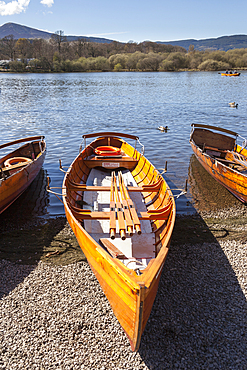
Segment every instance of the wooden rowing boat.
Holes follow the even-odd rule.
[[[0,145],[0,150],[24,142],[26,143],[4,156],[0,160],[0,214],[8,207],[23,193],[36,177],[40,170],[44,161],[45,157],[46,145],[43,136],[36,136],[16,140],[5,144]]]
[[[126,134],[108,132],[84,135],[85,147],[73,162],[66,173],[63,182],[63,200],[67,218],[88,261],[112,307],[114,313],[129,338],[133,352],[138,350],[142,334],[150,314],[157,291],[162,269],[167,255],[175,220],[175,202],[170,189],[161,175],[149,161],[138,151],[123,139],[133,139],[138,141],[138,137]],[[87,146],[86,138],[98,137]]]
[[[190,143],[195,154],[198,160],[213,178],[224,186],[235,196],[242,202],[247,203],[247,142],[245,138],[242,146],[237,144],[237,137],[241,136],[232,131],[213,126],[211,126],[200,124],[192,124],[192,129],[190,139]]]
[[[221,73],[221,76],[239,76],[240,74],[240,72],[236,72],[238,73]]]

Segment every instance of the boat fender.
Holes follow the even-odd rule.
[[[122,149],[111,146],[102,146],[98,147],[94,150],[97,155],[102,156],[112,156],[119,155],[121,154],[121,150]]]
[[[14,165],[20,164],[24,164],[25,163],[27,164],[33,161],[29,158],[23,157],[12,157],[8,159],[4,162],[4,166],[6,167],[10,167]]]

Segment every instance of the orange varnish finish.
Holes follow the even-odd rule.
[[[68,179],[81,184],[82,171],[86,173],[88,172],[83,163],[83,158],[87,158],[86,161],[93,155],[93,150],[87,147],[80,154],[74,161],[65,176],[63,184],[63,199],[66,215],[80,245],[111,306],[116,317],[129,338],[132,350],[137,351],[139,347],[142,334],[152,309],[152,306],[156,295],[163,266],[167,255],[175,220],[175,201],[163,177],[159,192],[154,194],[155,199],[154,203],[150,203],[149,208],[157,209],[172,201],[172,206],[166,220],[155,220],[153,223],[154,234],[157,247],[157,257],[151,260],[140,276],[133,270],[129,268],[116,258],[114,258],[95,241],[87,232],[76,218],[68,204],[74,204],[79,193],[67,188]],[[139,186],[155,183],[161,176],[151,163],[128,143],[117,137],[110,137],[110,144],[107,135],[94,140],[90,145],[94,147],[108,145],[120,148],[124,155],[129,156],[137,160],[137,163],[131,172]],[[85,176],[82,183],[86,183]]]
[[[233,136],[237,133],[232,133],[228,130],[217,128],[210,126],[197,124],[191,135],[190,143],[193,151],[198,160],[210,175],[227,189],[243,203],[247,203],[247,150],[239,145],[236,145],[236,141],[234,138],[230,138],[229,134]],[[205,140],[211,151],[203,150],[202,141]],[[238,161],[238,157],[235,161],[233,156],[239,153],[241,153],[243,160]],[[223,132],[225,134],[211,133],[213,129]],[[211,155],[210,153],[218,154],[219,157]],[[209,145],[210,141],[213,142],[213,145]],[[207,145],[204,149],[208,149]],[[203,135],[204,139],[202,139]]]
[[[39,172],[43,164],[45,157],[45,152],[46,148],[44,140],[42,142],[42,153],[40,151],[39,141],[34,141],[30,144],[26,144],[6,156],[0,159],[0,163],[3,173],[1,181],[0,192],[0,214],[15,201],[27,188],[35,178]],[[4,167],[4,163],[9,159],[13,157],[23,157],[23,154],[27,156],[31,159],[31,155],[33,152],[35,149],[35,158],[31,161],[24,165],[22,164],[18,169],[18,165],[14,165],[9,167]],[[28,141],[28,137],[27,139],[22,139],[12,143],[27,141]],[[9,146],[13,143],[1,145],[2,147]],[[3,177],[6,172],[6,178]],[[36,139],[34,137],[29,139]]]
[[[216,160],[216,162],[207,157],[192,143],[191,145],[194,152],[198,160],[211,176],[225,187],[243,203],[247,203],[247,178],[241,174],[234,170],[228,167]],[[241,153],[247,156],[245,148]]]

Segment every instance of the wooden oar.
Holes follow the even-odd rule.
[[[115,199],[116,204],[118,221],[119,227],[119,232],[122,240],[125,240],[126,238],[125,226],[124,213],[122,209],[122,205],[121,204],[117,186],[115,172],[113,172],[114,185]]]
[[[110,237],[111,239],[115,239],[116,227],[116,213],[115,209],[114,192],[114,179],[113,174],[112,172],[111,182],[110,199]]]
[[[125,196],[122,184],[122,175],[120,171],[119,173],[119,185],[122,201],[124,213],[126,223],[127,227],[127,231],[131,237],[132,235],[133,237],[133,224],[131,216],[129,206],[128,208],[128,203],[125,197]],[[121,180],[120,178],[121,175]]]
[[[119,174],[119,181],[123,190],[124,196],[127,201],[128,206],[130,211],[131,216],[136,230],[139,235],[141,234],[141,226],[140,221],[137,214],[134,204],[130,197],[127,189],[124,183],[121,172]]]
[[[240,154],[236,152],[236,153],[229,152],[227,154],[226,153],[225,162],[226,160],[231,161],[236,165],[242,166],[242,167],[247,169],[247,162],[242,159],[239,155]]]

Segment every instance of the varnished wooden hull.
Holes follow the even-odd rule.
[[[228,190],[243,203],[247,203],[247,167],[246,172],[242,173],[234,168],[230,168],[227,164],[223,162],[218,158],[213,157],[205,152],[192,140],[190,140],[191,147],[198,160],[205,169],[211,176]],[[231,151],[236,153],[240,153],[247,158],[247,150],[240,146],[236,146],[236,149]]]
[[[38,174],[43,164],[45,157],[45,143],[46,142],[42,141],[42,151],[39,155],[39,143],[40,139],[24,145],[16,150],[3,157],[0,161],[0,165],[4,168],[4,162],[9,159],[13,157],[23,157],[24,153],[30,152],[28,148],[27,150],[27,145],[33,145],[37,147],[36,152],[36,158],[35,158],[24,166],[19,168],[14,168],[13,170],[7,171],[8,175],[5,179],[4,172],[2,175],[0,181],[0,214],[7,208],[25,191],[35,178]],[[27,138],[19,141],[21,142],[24,141],[28,141]],[[3,147],[8,145],[6,143]]]
[[[129,338],[132,350],[134,351],[138,350],[142,334],[150,314],[157,291],[162,270],[168,251],[175,220],[175,203],[170,190],[163,179],[161,189],[157,197],[170,199],[172,206],[166,221],[156,220],[152,223],[155,237],[155,244],[153,248],[156,248],[157,253],[157,257],[152,259],[147,266],[142,272],[140,276],[133,270],[124,265],[121,261],[113,257],[96,241],[89,234],[82,225],[81,221],[76,217],[71,207],[72,199],[75,194],[70,190],[68,185],[70,180],[76,181],[81,183],[86,181],[88,170],[82,158],[86,158],[89,146],[74,160],[65,176],[63,184],[63,199],[66,216],[84,253],[110,304],[116,317]],[[148,160],[127,143],[120,139],[115,137],[113,140],[115,146],[120,148],[128,155],[136,160],[136,164],[132,171],[133,175],[138,182],[138,186],[152,182],[154,178],[155,167]],[[150,203],[154,205],[156,200]]]

